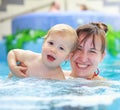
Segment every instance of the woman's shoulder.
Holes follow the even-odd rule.
[[[97,76],[92,80],[104,80],[102,81],[106,80],[108,80],[103,77],[98,75],[99,76]]]
[[[64,70],[63,71],[65,76],[70,76],[71,72],[72,71]]]

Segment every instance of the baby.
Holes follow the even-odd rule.
[[[16,49],[11,50],[8,54],[8,64],[10,69],[12,73],[13,74],[18,77],[29,77],[27,76],[33,77],[50,79],[54,79],[61,80],[65,79],[65,77],[60,65],[63,61],[68,60],[71,55],[76,48],[77,41],[78,39],[77,35],[75,31],[71,26],[64,24],[57,24],[50,29],[45,37],[45,40],[42,47],[42,52],[40,53],[36,53],[28,50]],[[19,61],[20,65],[17,64]]]

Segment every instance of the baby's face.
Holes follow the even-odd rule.
[[[43,45],[42,51],[42,55],[45,62],[49,62],[50,64],[50,65],[54,64],[54,66],[58,66],[67,58],[68,58],[70,52],[73,47],[73,38],[72,40],[69,36],[65,36],[65,34],[57,33],[58,34],[53,34],[49,36],[48,37],[45,41]]]

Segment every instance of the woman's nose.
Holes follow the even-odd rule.
[[[87,53],[85,52],[81,52],[80,57],[80,58],[82,62],[86,62],[88,58]]]

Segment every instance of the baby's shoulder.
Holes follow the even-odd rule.
[[[32,60],[39,60],[37,59],[41,58],[41,54],[39,53],[34,52],[30,51],[27,51],[26,56],[26,60],[29,60],[27,61]]]

